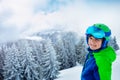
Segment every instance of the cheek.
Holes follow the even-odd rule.
[[[96,45],[100,47],[101,47],[102,43],[103,42],[100,42]]]
[[[92,42],[93,41],[89,39],[88,42],[88,44],[91,44]]]

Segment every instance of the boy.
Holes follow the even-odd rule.
[[[85,64],[84,64],[81,76],[81,80],[111,80],[112,68],[112,63],[116,58],[116,54],[112,47],[111,47],[107,45],[110,38],[111,32],[111,30],[104,24],[95,24],[89,27],[88,28],[86,31],[86,35],[87,43],[89,47],[88,50],[89,52],[86,58]]]

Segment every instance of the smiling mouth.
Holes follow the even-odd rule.
[[[97,46],[95,45],[90,44],[90,47],[95,48]]]

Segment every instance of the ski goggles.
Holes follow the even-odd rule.
[[[90,26],[86,31],[86,32],[87,35],[91,35],[95,38],[100,39],[105,37],[105,32],[102,30],[94,26]]]

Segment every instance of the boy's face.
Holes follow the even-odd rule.
[[[100,48],[101,48],[102,43],[102,39],[97,39],[91,36],[88,38],[88,44],[90,48],[90,49],[95,50],[99,49]]]

